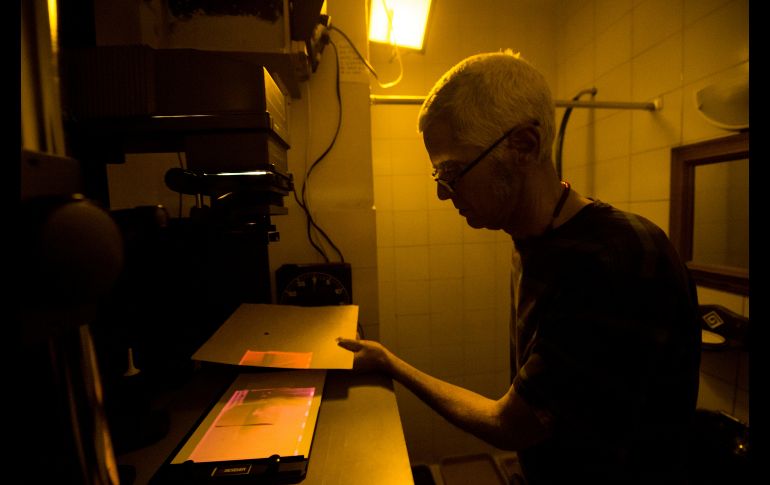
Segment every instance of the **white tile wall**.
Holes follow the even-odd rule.
[[[630,165],[628,155],[620,155],[622,156],[601,161],[597,161],[594,168],[596,176],[595,189],[595,197],[612,204],[627,202],[629,198],[629,185],[630,181],[629,177]]]
[[[748,25],[749,21],[748,10],[748,0],[733,0],[701,18],[685,28],[683,33],[684,73],[684,82],[691,82],[729,67],[748,61],[749,55]]]
[[[593,147],[589,150],[594,156],[592,161],[598,162],[613,159],[617,159],[628,155],[631,141],[631,113],[628,111],[617,110],[611,116],[597,119],[594,128]]]
[[[637,201],[661,201],[668,200],[670,196],[670,151],[664,148],[632,154],[630,164],[630,199]]]
[[[682,85],[682,33],[676,32],[631,59],[633,80],[632,87],[632,94],[635,100],[646,101],[678,88]]]
[[[597,94],[601,93],[602,99],[611,100],[626,100],[631,99],[631,62],[627,61],[628,57],[624,57],[622,62],[618,64],[607,64],[611,67],[604,71],[597,70],[598,76],[594,85],[597,89]],[[588,122],[591,122],[590,115],[595,119],[607,117],[617,113],[615,110],[604,109],[606,110],[578,110],[578,113],[583,113]],[[617,42],[613,39],[608,39],[605,43],[612,45]],[[575,121],[570,118],[569,127]],[[602,44],[598,42],[597,47]]]
[[[633,54],[637,55],[652,47],[657,45],[672,34],[682,30],[683,0],[646,0],[641,2],[633,8],[632,34]]]
[[[632,4],[631,0],[597,0],[595,3],[595,22],[597,34],[600,34],[617,25],[622,25],[625,21],[620,18],[624,16],[631,10]],[[625,36],[629,38],[630,27],[625,30]],[[622,46],[618,46],[621,50],[625,49]],[[630,21],[630,15],[627,20]]]

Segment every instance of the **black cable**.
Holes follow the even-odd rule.
[[[310,243],[319,254],[324,258],[325,262],[329,262],[329,259],[324,250],[313,240],[312,235],[310,229],[311,225],[312,217],[309,212],[305,205],[299,200],[297,195],[296,190],[293,190],[295,200],[297,201],[298,205],[302,208],[306,215],[307,225],[307,233],[308,239]]]
[[[335,87],[338,104],[339,114],[335,132],[329,145],[319,157],[315,160],[306,173],[304,182],[301,191],[301,199],[297,194],[296,189],[293,189],[294,197],[298,204],[306,214],[307,225],[306,227],[308,238],[311,244],[324,258],[326,262],[329,262],[329,257],[322,248],[313,240],[311,228],[315,228],[318,233],[328,242],[339,256],[341,261],[344,262],[344,257],[341,251],[335,244],[325,231],[316,223],[311,214],[308,206],[307,195],[307,186],[309,182],[310,176],[315,168],[328,154],[335,144],[341,128],[342,120],[342,107],[340,87],[340,66],[338,50],[333,41],[329,40],[335,52],[336,66],[336,76]]]
[[[573,108],[568,106],[563,116],[558,134],[556,154],[556,168],[559,179],[562,179],[562,151],[564,138],[567,122]],[[594,87],[580,91],[576,96],[572,97],[572,101],[577,101],[583,94],[589,94],[592,96],[596,95],[597,89]]]
[[[324,250],[313,240],[311,228],[315,228],[322,237],[327,240],[344,261],[342,254],[324,230],[316,223],[311,214],[309,208],[309,203],[307,200],[307,186],[311,174],[315,167],[323,160],[333,147],[335,143],[340,130],[342,118],[342,110],[339,80],[339,59],[336,45],[332,44],[335,50],[335,57],[337,62],[336,85],[336,92],[338,101],[339,113],[338,121],[334,135],[330,144],[327,148],[311,166],[307,172],[302,189],[301,205],[307,216],[307,234],[309,240],[316,250],[320,252],[326,262],[330,261]]]

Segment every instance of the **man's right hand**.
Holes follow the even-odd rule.
[[[359,371],[366,372],[370,371],[385,372],[389,372],[392,354],[383,345],[378,342],[369,340],[361,340],[338,338],[337,342],[339,346],[354,353],[354,360],[353,369]]]

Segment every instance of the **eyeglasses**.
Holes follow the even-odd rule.
[[[515,126],[507,131],[491,145],[477,156],[475,159],[466,165],[455,175],[449,180],[442,178],[442,170],[436,167],[432,173],[433,179],[450,194],[455,194],[455,186],[461,177],[468,173],[474,167],[480,162],[500,144],[504,140],[513,133],[531,126],[537,127],[539,124],[535,119],[534,120]]]

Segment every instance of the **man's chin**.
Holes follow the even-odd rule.
[[[477,229],[481,229],[486,227],[477,219],[473,217],[466,213],[461,213],[462,216],[466,219],[466,223],[471,227]]]
[[[460,213],[465,218],[467,225],[475,229],[499,230],[501,227],[494,224],[490,224],[488,220],[485,222],[474,217],[466,213]]]

